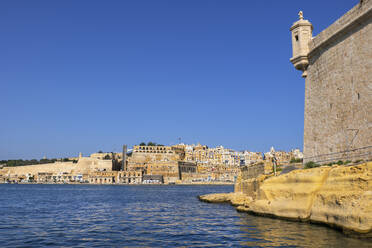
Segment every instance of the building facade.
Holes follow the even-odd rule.
[[[141,184],[143,181],[144,170],[133,170],[131,171],[119,171],[117,177],[117,181],[118,183],[129,184]]]

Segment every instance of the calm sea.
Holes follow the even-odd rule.
[[[7,247],[239,247],[243,246],[258,247],[371,247],[368,241],[355,239],[346,237],[339,232],[326,227],[253,216],[243,213],[239,213],[231,206],[227,204],[209,204],[198,201],[196,195],[219,192],[229,192],[233,191],[233,186],[104,186],[82,185],[9,185],[1,184],[0,189],[0,247]]]

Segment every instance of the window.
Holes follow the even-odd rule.
[[[298,41],[299,39],[298,35],[295,35],[295,40]]]

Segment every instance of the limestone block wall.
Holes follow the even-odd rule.
[[[246,175],[243,179],[243,171],[241,171],[238,175],[234,187],[234,192],[237,193],[242,193],[252,199],[256,199],[258,191],[260,187],[264,181],[268,176],[266,175],[261,175],[257,177],[253,178],[247,178]]]
[[[133,163],[146,163],[156,161],[176,161],[180,160],[180,156],[177,154],[173,152],[171,153],[161,153],[137,152],[133,152],[132,156],[129,159],[128,157],[128,162]]]
[[[78,163],[68,162],[60,162],[44,164],[10,167],[5,167],[0,170],[0,174],[5,175],[18,175],[18,176],[27,174],[36,175],[40,172],[47,173],[52,173],[56,174],[60,173],[79,174],[86,174],[95,171],[111,171],[112,167],[112,160],[103,160],[92,158],[83,157],[79,159]]]
[[[66,172],[71,173],[75,168],[76,170],[76,166],[77,165],[72,162],[58,162],[54,163],[43,164],[33,165],[24,166],[8,167],[4,167],[1,171],[3,175],[27,175],[25,174],[37,175],[39,171],[40,172],[61,173]]]
[[[372,145],[372,45],[372,0],[364,0],[312,40],[309,44],[310,48],[308,74],[305,85],[305,109],[304,132],[304,162],[317,160],[316,156],[365,147]],[[365,159],[371,158],[371,155],[366,155]]]
[[[265,165],[262,163],[254,165],[251,166],[248,166],[241,168],[241,175],[243,180],[254,178],[265,173]]]
[[[83,158],[80,158],[77,164],[76,168],[80,170],[97,171],[111,171],[113,163],[112,160],[103,160],[95,158],[85,157],[81,157]]]

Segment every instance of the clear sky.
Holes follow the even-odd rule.
[[[305,19],[312,21],[315,35],[327,27],[359,2],[358,0],[313,1],[291,0],[246,1],[228,0],[137,0],[127,1],[99,0],[28,1],[0,1],[0,159],[55,157],[77,156],[78,152],[86,154],[99,151],[119,151],[122,144],[132,145],[149,141],[165,144],[176,144],[179,138],[186,143],[201,143],[210,146],[220,145],[238,150],[267,151],[272,146],[281,151],[303,146],[304,81],[289,61],[291,54],[290,26],[298,19],[298,11],[303,10]]]

